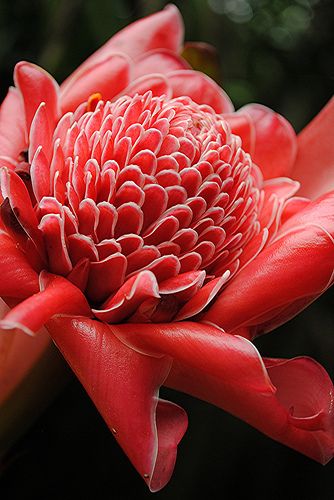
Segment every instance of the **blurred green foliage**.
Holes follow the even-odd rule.
[[[217,48],[222,68],[222,85],[231,97],[237,108],[248,102],[255,101],[269,105],[287,116],[299,130],[323,105],[334,91],[334,66],[333,62],[334,44],[333,32],[334,20],[334,1],[328,0],[177,0],[177,4],[183,15],[186,27],[186,40],[209,42]],[[61,82],[82,61],[114,33],[134,20],[162,8],[167,2],[163,0],[29,0],[0,0],[0,66],[1,98],[5,95],[6,88],[11,82],[12,71],[16,62],[23,59],[31,60],[43,66]]]

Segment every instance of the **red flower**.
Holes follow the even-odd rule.
[[[334,453],[333,386],[325,370],[310,358],[263,359],[249,339],[271,329],[295,315],[330,286],[333,278],[334,195],[332,188],[333,145],[326,132],[333,124],[333,102],[297,137],[286,119],[262,106],[252,104],[235,113],[228,98],[214,82],[202,74],[191,70],[178,54],[182,40],[182,22],[175,6],[164,10],[121,31],[89,59],[60,87],[47,73],[30,63],[20,62],[15,69],[16,88],[10,90],[0,109],[0,133],[1,173],[0,294],[10,307],[0,322],[5,338],[14,338],[18,345],[7,359],[2,382],[4,399],[34,362],[45,345],[48,331],[102,414],[113,434],[153,492],[163,487],[172,475],[178,444],[188,425],[183,409],[158,397],[159,387],[163,384],[189,393],[220,406],[274,438],[325,464]],[[27,338],[45,327],[35,338],[20,372],[13,368],[13,359],[26,348]]]

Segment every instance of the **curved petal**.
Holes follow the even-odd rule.
[[[334,96],[322,110],[302,131],[298,136],[298,150],[297,157],[291,175],[296,179],[301,182],[301,188],[298,194],[311,198],[315,198],[330,190],[334,189],[334,144],[332,131],[334,126]]]
[[[50,342],[50,337],[47,331],[43,328],[39,333],[37,338],[33,338],[20,332],[4,331],[0,333],[0,405],[6,400],[38,360]],[[5,303],[0,298],[0,319],[7,313],[9,309]]]
[[[333,237],[314,219],[305,224],[294,228],[279,237],[265,249],[236,276],[203,317],[204,321],[216,324],[228,331],[232,332],[241,327],[251,326],[253,335],[268,331],[288,320],[308,305],[328,287],[333,279],[334,245]]]
[[[3,102],[0,109],[0,155],[16,159],[21,152],[27,148],[27,143],[25,127],[24,112],[23,103],[17,89],[10,87],[6,97]]]
[[[288,121],[283,117],[269,108],[259,104],[250,104],[241,108],[238,112],[242,116],[247,115],[254,126],[250,128],[245,119],[236,124],[231,120],[232,131],[237,134],[241,134],[243,141],[243,146],[252,156],[253,161],[260,167],[265,179],[285,176],[289,177],[296,158],[297,150],[296,134]],[[250,136],[253,132],[255,136]]]
[[[33,294],[38,292],[39,288],[38,281],[38,275],[29,264],[24,255],[18,248],[15,241],[2,231],[0,231],[0,296],[20,298],[25,298]]]
[[[267,360],[267,369],[254,345],[244,338],[227,334],[212,326],[189,322],[176,324],[155,324],[149,329],[144,325],[113,325],[111,329],[124,343],[142,352],[146,351],[152,354],[165,353],[173,358],[173,367],[165,384],[212,403],[241,418],[274,439],[291,447],[324,464],[334,456],[334,422],[333,405],[334,389],[330,379],[325,370],[311,358],[297,358],[290,360]]]
[[[231,113],[234,109],[232,102],[224,91],[209,77],[200,72],[191,70],[179,70],[168,73],[166,76],[172,89],[173,97],[189,96],[193,101],[199,104],[206,104],[210,106],[218,113]]]
[[[59,276],[52,275],[44,271],[40,275],[40,281],[41,291],[31,296],[19,304],[6,314],[0,322],[0,329],[9,330],[20,330],[25,333],[32,336],[53,316],[57,314],[63,315],[70,314],[88,316],[92,316],[91,311],[85,297],[79,289],[67,280]]]
[[[135,60],[133,70],[133,79],[159,71],[159,73],[166,74],[172,71],[178,70],[191,69],[187,62],[175,53],[166,49],[157,49],[142,54]]]
[[[122,91],[128,84],[130,80],[130,66],[128,57],[123,54],[114,53],[103,59],[97,61],[89,66],[82,67],[81,71],[76,71],[75,74],[67,84],[61,86],[61,104],[63,113],[75,110],[77,106],[88,99],[90,95],[97,93],[101,94],[103,100],[106,101],[111,99]]]
[[[132,97],[136,94],[144,95],[147,92],[152,92],[152,96],[160,96],[164,95],[171,98],[171,90],[167,78],[162,74],[156,74],[145,75],[136,79],[127,86],[121,93],[118,97],[122,95],[126,95]]]
[[[29,62],[21,61],[16,66],[14,72],[14,80],[22,95],[24,103],[27,130],[29,130],[35,113],[41,102],[45,102],[50,129],[51,131],[55,126],[56,122],[60,115],[59,104],[59,87],[56,81],[43,69]]]
[[[153,357],[142,354],[130,349],[117,339],[107,325],[93,320],[77,318],[58,318],[49,322],[47,327],[52,337],[90,396],[120,445],[148,485],[151,491],[157,491],[167,483],[173,471],[176,458],[177,446],[187,428],[187,418],[185,412],[176,405],[158,398],[158,392],[170,369],[171,359],[165,356]]]
[[[176,6],[172,5],[168,5],[165,9],[152,15],[134,22],[116,34],[91,56],[71,75],[67,78],[63,84],[63,88],[66,88],[73,80],[77,78],[78,73],[92,67],[101,60],[107,58],[116,52],[121,52],[133,58],[135,58],[146,52],[156,49],[166,49],[177,53],[180,51],[183,40],[184,27],[182,18]]]

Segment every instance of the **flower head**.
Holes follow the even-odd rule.
[[[4,335],[35,335],[44,325],[96,404],[119,443],[152,490],[159,490],[169,479],[175,462],[177,445],[186,430],[187,418],[182,408],[158,398],[158,389],[163,383],[219,405],[252,424],[270,436],[324,463],[334,454],[333,386],[324,369],[308,357],[289,360],[262,359],[250,339],[289,319],[331,285],[333,278],[334,237],[333,194],[326,185],[316,186],[323,196],[315,200],[295,195],[301,184],[286,176],[298,172],[306,150],[302,138],[299,147],[293,129],[285,119],[264,107],[250,104],[235,114],[227,95],[209,78],[191,70],[178,54],[182,37],[182,23],[175,6],[164,11],[141,21],[115,36],[60,87],[48,74],[30,63],[18,63],[15,72],[16,89],[11,89],[0,110],[0,121],[8,126],[0,132],[1,173],[0,294],[12,309],[3,311],[0,325]],[[332,103],[315,125],[317,130],[334,117]],[[306,182],[304,196],[313,195]],[[151,72],[158,63],[159,73]]]

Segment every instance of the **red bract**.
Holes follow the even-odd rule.
[[[23,61],[15,69],[16,88],[10,90],[0,110],[1,195],[0,294],[12,309],[1,314],[2,344],[10,350],[3,369],[1,394],[4,399],[38,358],[46,342],[45,330],[31,339],[44,325],[80,380],[125,452],[153,492],[163,487],[172,475],[177,446],[187,427],[187,416],[180,407],[158,398],[159,387],[164,384],[207,400],[238,416],[274,438],[325,464],[334,453],[333,386],[325,370],[310,358],[262,359],[250,339],[291,318],[328,288],[333,281],[334,231],[333,146],[326,132],[333,126],[333,102],[297,137],[287,120],[261,105],[249,105],[235,113],[227,96],[211,79],[190,69],[178,54],[182,43],[182,22],[176,8],[170,5],[164,11],[135,23],[116,35],[68,78],[60,88],[44,70]],[[27,354],[19,372],[13,365],[24,349]]]

